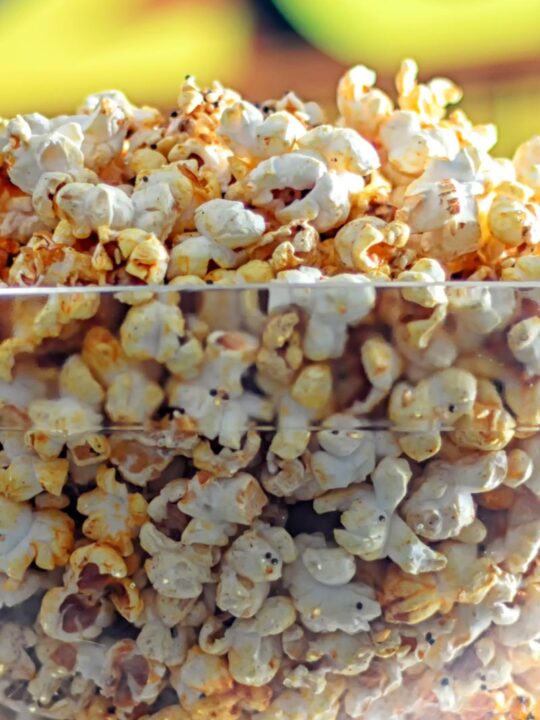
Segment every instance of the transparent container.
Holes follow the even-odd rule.
[[[540,441],[540,286],[458,283],[392,285],[327,281],[315,285],[95,288],[0,290],[0,718],[54,718],[60,720],[206,720],[328,720],[533,718],[540,709]]]

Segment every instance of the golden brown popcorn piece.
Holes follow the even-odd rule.
[[[393,623],[417,624],[438,612],[447,613],[458,603],[479,604],[497,581],[498,567],[488,558],[477,557],[477,548],[473,545],[467,545],[452,541],[448,541],[439,545],[438,550],[447,557],[446,567],[436,573],[429,573],[413,576],[394,567],[390,567],[385,578],[380,598],[386,620]]]
[[[460,418],[450,436],[453,442],[461,447],[486,451],[500,450],[510,442],[514,434],[516,424],[514,419],[504,407],[501,399],[495,387],[491,382],[481,379],[478,383],[477,397],[470,415]]]
[[[56,459],[48,461],[43,461],[30,456],[17,456],[5,470],[0,470],[0,494],[9,499],[19,502],[28,500],[45,490],[53,495],[59,496],[68,477],[68,461],[64,459]]]
[[[114,433],[110,439],[110,462],[116,466],[124,479],[138,486],[145,486],[149,481],[157,479],[173,459],[174,453],[166,448],[155,446],[151,443],[144,443],[139,440],[139,435],[133,435],[122,433]]]

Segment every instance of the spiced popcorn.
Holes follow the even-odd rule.
[[[136,107],[118,90],[93,94],[72,114],[51,119],[35,113],[1,121],[0,126],[0,717],[63,720],[530,720],[540,717],[540,304],[540,138],[523,143],[510,160],[491,155],[497,129],[472,123],[460,108],[461,89],[442,77],[420,84],[415,63],[406,59],[397,74],[397,100],[376,87],[376,74],[362,65],[348,70],[337,85],[337,120],[292,92],[258,106],[216,82],[204,89],[187,75],[172,113]]]

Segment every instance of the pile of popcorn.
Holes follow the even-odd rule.
[[[351,68],[338,84],[338,120],[327,125],[320,107],[291,93],[258,107],[217,83],[204,91],[187,75],[173,113],[135,107],[117,90],[89,96],[77,115],[49,119],[37,113],[3,121],[0,130],[0,309],[0,718],[75,720],[540,720],[540,288],[484,281],[540,281],[540,136],[520,146],[512,162],[488,154],[497,137],[492,125],[474,126],[455,105],[462,93],[445,78],[418,85],[415,63],[405,60],[397,76],[397,109],[366,67]]]

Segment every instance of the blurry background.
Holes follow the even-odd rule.
[[[191,72],[202,82],[217,78],[258,101],[277,96],[292,88],[305,98],[315,99],[332,108],[336,81],[346,66],[360,62],[377,70],[382,87],[392,91],[393,76],[402,57],[412,56],[419,62],[422,78],[445,73],[465,87],[464,107],[476,122],[494,121],[500,126],[498,152],[510,154],[520,141],[540,131],[540,0],[354,0],[0,0],[0,39],[5,63],[0,78],[0,115],[37,110],[48,114],[72,111],[88,92],[114,87],[122,88],[134,102],[144,102],[166,108],[174,104],[181,78]]]

